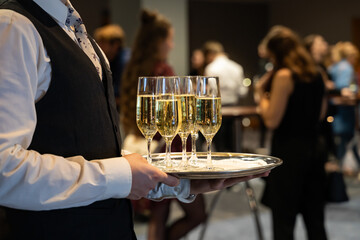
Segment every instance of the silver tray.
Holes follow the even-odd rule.
[[[165,153],[152,154],[152,164],[160,168],[165,172],[179,178],[196,179],[212,179],[229,178],[242,177],[260,174],[268,171],[282,164],[282,160],[275,157],[263,155],[242,153],[231,153],[215,152],[211,153],[213,165],[212,170],[206,167],[207,152],[198,152],[197,155],[198,160],[197,162],[199,166],[195,168],[192,167],[184,169],[179,167],[182,159],[182,154],[178,152],[174,153],[171,153],[171,157],[174,167],[166,168],[160,166],[165,157]],[[187,154],[188,160],[190,157],[190,153]]]

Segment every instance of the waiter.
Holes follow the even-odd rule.
[[[87,36],[86,30],[79,15],[68,0],[7,0],[0,4],[0,205],[5,206],[11,232],[11,239],[136,239],[133,229],[131,206],[129,199],[138,199],[145,196],[151,199],[172,196],[186,202],[192,201],[197,193],[223,188],[252,177],[211,181],[201,180],[192,182],[185,180],[180,181],[150,165],[138,154],[121,155],[121,144],[111,76],[107,61],[93,40]]]

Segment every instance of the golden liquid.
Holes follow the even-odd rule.
[[[195,122],[196,104],[195,95],[179,95],[180,100],[181,104],[181,111],[182,117],[181,126],[179,130],[179,134],[181,138],[187,138],[188,134],[189,135],[193,130],[194,132]]]
[[[179,98],[169,95],[162,95],[157,98],[156,103],[156,125],[159,132],[166,141],[172,141],[178,132],[180,128],[181,124],[181,115],[180,102]]]
[[[196,115],[196,124],[201,132],[204,136],[206,139],[210,139],[216,134],[219,129],[221,125],[222,120],[221,109],[221,98],[213,98],[199,97],[201,98],[196,98],[196,106],[197,110]]]
[[[156,134],[157,130],[155,118],[155,101],[156,97],[153,95],[138,95],[137,98],[136,119],[137,125],[140,130],[145,137],[146,138],[151,138]]]

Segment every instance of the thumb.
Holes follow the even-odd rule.
[[[169,186],[174,187],[178,185],[179,185],[180,182],[179,179],[173,176],[166,174],[166,176],[164,176],[164,178],[160,181],[163,183]]]

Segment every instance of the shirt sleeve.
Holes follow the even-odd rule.
[[[27,149],[31,142],[36,124],[36,118],[35,103],[38,97],[41,97],[42,73],[45,69],[43,62],[49,61],[46,56],[41,38],[32,23],[26,18],[10,10],[0,10],[0,127],[0,205],[18,209],[35,210],[45,210],[83,206],[99,200],[111,198],[123,198],[128,196],[130,192],[132,179],[130,165],[124,157],[88,161],[81,156],[74,156],[69,158],[48,154],[40,154],[35,151]]]

